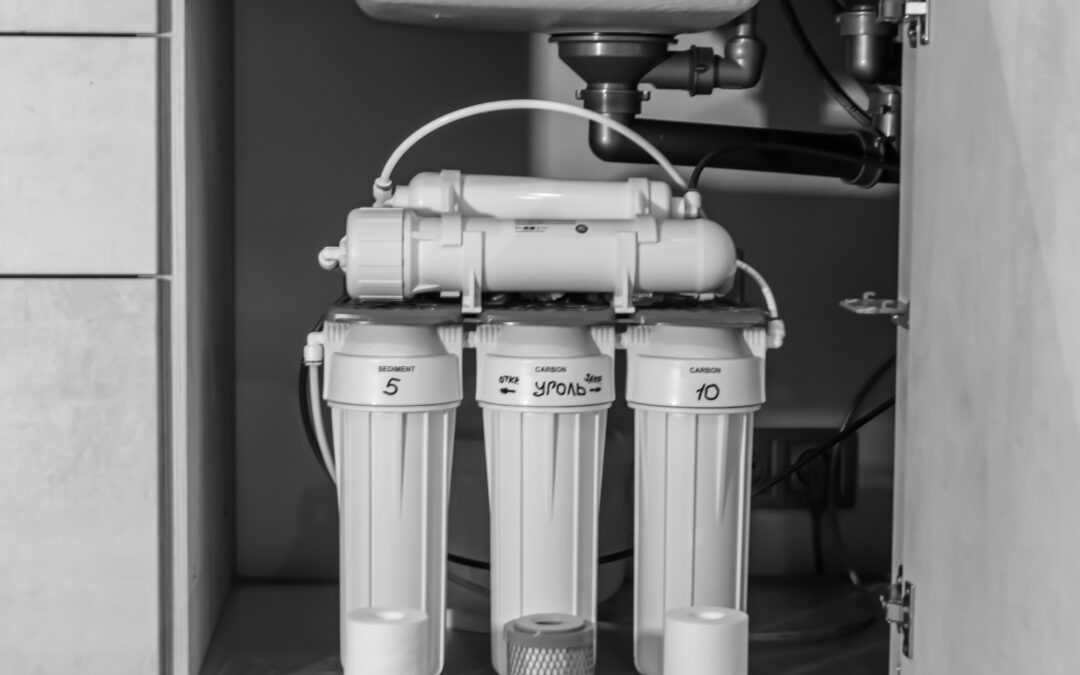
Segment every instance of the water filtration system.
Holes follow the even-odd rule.
[[[729,621],[672,617],[670,613],[699,607],[737,617],[746,607],[750,450],[754,412],[763,404],[765,351],[781,346],[784,334],[772,293],[759,274],[739,260],[731,236],[704,213],[699,196],[684,181],[653,147],[616,121],[558,103],[518,101],[478,106],[439,119],[402,144],[375,185],[375,205],[351,212],[344,239],[318,254],[322,267],[342,270],[349,301],[333,307],[305,347],[316,434],[323,457],[337,484],[340,510],[342,659],[346,675],[438,675],[445,659],[447,524],[456,409],[463,400],[463,349],[476,350],[476,400],[482,410],[490,515],[490,620],[492,665],[498,673],[592,673],[595,661],[599,506],[608,409],[622,395],[635,414],[634,650],[637,669],[645,675],[695,675],[664,650],[666,626],[679,625],[679,645],[698,643],[704,654],[730,642],[732,663],[745,663],[745,620],[733,638]],[[389,178],[399,157],[425,133],[467,115],[512,108],[540,108],[582,116],[626,135],[663,164],[675,184],[641,178],[610,183],[467,174],[454,171],[422,174],[395,189]],[[726,298],[742,269],[761,289],[768,309],[752,308]],[[616,390],[616,350],[626,350],[626,391]],[[331,407],[331,434],[327,434],[320,414],[322,399]]]

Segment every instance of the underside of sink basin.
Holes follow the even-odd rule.
[[[540,32],[552,34],[607,32],[636,33],[671,35],[707,30],[724,24],[753,7],[758,0],[356,0],[362,10],[373,18],[384,21],[441,27]]]

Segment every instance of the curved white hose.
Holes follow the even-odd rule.
[[[770,318],[778,318],[779,314],[774,294],[764,277],[754,268],[747,263],[741,260],[737,260],[736,263],[739,269],[752,278],[759,287],[764,298]]]
[[[381,199],[387,198],[392,184],[391,176],[397,164],[413,145],[432,132],[454,122],[470,117],[493,112],[513,110],[538,110],[562,113],[582,118],[605,126],[619,133],[638,145],[666,171],[676,185],[683,189],[687,189],[687,183],[671,163],[658,149],[642,136],[625,125],[595,112],[563,103],[532,99],[512,99],[485,103],[466,107],[442,116],[426,124],[414,132],[401,143],[390,156],[375,184],[375,195],[379,206]]]
[[[784,323],[779,317],[779,313],[775,297],[771,288],[763,275],[750,265],[742,260],[737,260],[736,264],[746,275],[752,278],[759,287],[765,302],[769,314],[768,335],[768,348],[775,349],[781,347],[786,336],[786,328]]]
[[[311,415],[320,454],[333,480],[337,483],[337,470],[327,437],[322,412],[322,404],[319,383],[318,364],[308,364],[308,378]]]

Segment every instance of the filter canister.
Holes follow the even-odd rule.
[[[715,606],[745,608],[753,413],[764,401],[764,359],[741,328],[665,325],[632,327],[626,334],[628,355],[627,403],[635,412],[636,499],[635,592],[635,666],[642,675],[721,675],[721,671],[707,669],[666,671],[664,661],[668,649],[665,619],[667,611],[682,607]]]
[[[559,614],[537,614],[524,617],[508,622],[504,630],[507,647],[507,675],[592,675],[595,669],[595,632],[593,623],[579,617]]]

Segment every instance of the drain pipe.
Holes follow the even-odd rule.
[[[638,88],[642,80],[671,57],[668,47],[674,38],[668,36],[594,33],[552,36],[551,41],[558,45],[560,58],[585,81],[587,87],[576,93],[586,108],[618,120],[650,141],[675,164],[693,166],[712,150],[731,148],[713,157],[709,167],[833,177],[861,187],[871,187],[880,182],[898,182],[897,155],[893,149],[880,143],[874,134],[861,130],[844,133],[822,133],[644,119],[638,117],[647,94]],[[632,143],[596,124],[590,124],[589,141],[593,153],[604,161],[638,163],[647,162],[648,158]],[[752,40],[753,24],[751,16],[743,26],[743,39]],[[683,81],[693,85],[693,79],[684,73]]]
[[[724,56],[717,56],[711,48],[693,46],[684,51],[671,52],[669,57],[645,75],[642,81],[659,89],[681,89],[689,92],[691,96],[712,93],[715,88],[728,89],[746,89],[757,85],[762,75],[766,52],[765,44],[756,36],[756,8],[745,13],[734,22],[734,33],[724,46]]]

